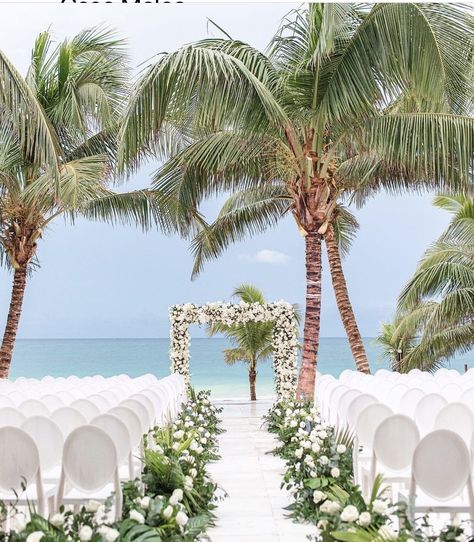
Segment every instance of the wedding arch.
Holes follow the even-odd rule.
[[[171,371],[182,374],[188,385],[190,381],[189,363],[190,357],[190,340],[189,325],[194,324],[206,324],[212,322],[221,322],[228,325],[252,322],[273,321],[273,363],[276,393],[279,398],[292,397],[295,393],[297,378],[297,368],[298,326],[294,306],[284,300],[279,302],[262,304],[258,303],[250,304],[243,302],[237,304],[216,302],[198,306],[191,303],[171,306],[169,311],[171,324],[170,336],[171,340]]]

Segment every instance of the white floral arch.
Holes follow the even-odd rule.
[[[298,326],[294,306],[284,300],[274,303],[261,304],[257,303],[250,304],[242,302],[236,304],[216,302],[198,306],[190,303],[172,306],[169,310],[171,325],[170,335],[171,341],[171,371],[183,375],[188,385],[190,381],[189,365],[190,355],[189,350],[191,338],[188,327],[194,323],[203,324],[211,322],[222,322],[228,325],[253,321],[258,322],[273,321],[273,365],[275,377],[275,387],[278,398],[292,397],[296,391],[297,369]]]

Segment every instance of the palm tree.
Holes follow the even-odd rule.
[[[222,334],[226,336],[236,347],[224,350],[224,356],[225,362],[229,365],[233,365],[238,362],[243,362],[248,364],[248,369],[250,393],[250,400],[256,401],[256,390],[257,364],[270,358],[273,352],[272,340],[273,326],[273,322],[250,322],[243,324],[228,325],[220,322],[216,322],[208,325],[208,331],[209,335]],[[265,304],[265,299],[262,292],[255,287],[249,284],[243,284],[234,289],[233,296],[246,303],[256,303]]]
[[[48,32],[41,33],[34,44],[28,75],[24,79],[0,50],[0,257],[13,271],[13,284],[10,305],[0,352],[0,377],[7,379],[20,318],[28,274],[36,263],[37,243],[53,220],[63,215],[73,220],[78,214],[93,220],[139,224],[146,228],[158,219],[153,204],[155,197],[145,191],[117,193],[108,188],[116,153],[119,122],[128,90],[127,83],[129,77],[126,54],[122,43],[110,30],[95,28],[81,33],[55,47]]]
[[[416,367],[425,370],[435,370],[455,354],[469,351],[474,345],[474,197],[470,195],[442,195],[435,198],[435,205],[450,212],[454,215],[448,228],[434,244],[429,248],[420,262],[414,275],[404,288],[399,299],[398,312],[394,325],[394,341],[413,341],[413,346],[405,352],[401,360],[400,369],[404,372]]]
[[[160,195],[172,204],[171,216],[180,232],[194,237],[195,275],[206,260],[218,256],[229,244],[274,226],[284,215],[292,215],[305,241],[306,265],[306,307],[299,393],[313,395],[318,348],[321,299],[321,263],[322,241],[326,242],[338,305],[358,370],[369,372],[367,358],[351,306],[336,241],[337,209],[342,197],[356,190],[359,201],[383,187],[395,191],[406,188],[461,186],[467,183],[472,158],[473,118],[452,115],[472,108],[472,18],[460,8],[441,4],[376,4],[369,9],[359,4],[313,4],[291,12],[273,40],[267,56],[248,45],[232,38],[203,40],[160,57],[144,74],[133,92],[123,129],[119,160],[121,167],[135,167],[141,160],[154,155],[157,141],[173,150],[173,156],[156,174],[153,181]],[[214,223],[207,224],[199,212],[203,201],[216,194],[232,193]]]

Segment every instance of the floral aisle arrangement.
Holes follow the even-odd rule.
[[[189,384],[190,379],[189,368],[189,360],[190,336],[188,328],[193,323],[204,324],[212,322],[222,322],[228,325],[250,322],[260,322],[269,321],[273,322],[273,364],[275,376],[275,387],[278,398],[288,398],[293,396],[296,388],[297,372],[298,325],[294,305],[284,301],[266,304],[241,302],[236,304],[215,302],[199,306],[189,303],[182,305],[173,305],[169,310],[171,325],[170,337],[171,341],[171,371],[181,373]]]
[[[402,502],[393,505],[386,496],[381,477],[377,477],[369,499],[365,499],[358,485],[354,483],[352,469],[352,437],[347,431],[339,432],[322,420],[318,409],[312,403],[280,400],[275,403],[266,416],[266,423],[269,431],[276,434],[280,444],[273,452],[287,461],[282,486],[291,493],[294,502],[287,508],[292,519],[315,524],[314,540],[320,542],[333,542],[337,540],[345,542],[389,542],[397,540],[401,542],[466,542],[471,539],[466,534],[465,524],[459,523],[448,525],[435,535],[435,531],[429,524],[427,516],[414,521],[408,517],[406,504]]]
[[[117,522],[110,522],[110,504],[91,501],[76,514],[63,508],[46,520],[33,512],[28,522],[22,513],[16,513],[9,519],[10,531],[0,532],[0,542],[123,542],[193,542],[203,535],[209,525],[213,523],[213,510],[219,497],[216,484],[209,477],[206,469],[209,462],[219,459],[217,437],[221,431],[219,418],[220,410],[210,403],[209,392],[195,392],[190,389],[190,398],[175,421],[167,427],[156,428],[146,436],[146,444],[143,459],[144,466],[142,478],[123,484],[123,508],[122,519]],[[0,511],[7,512],[3,506]]]

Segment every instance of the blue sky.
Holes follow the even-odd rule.
[[[187,242],[155,231],[144,234],[140,230],[79,221],[72,227],[59,220],[51,226],[39,244],[40,269],[33,275],[28,286],[19,336],[24,338],[141,337],[164,337],[168,335],[168,305],[182,302],[201,302],[227,299],[235,286],[242,282],[250,282],[262,288],[268,300],[286,299],[304,306],[304,243],[289,217],[275,229],[234,246],[220,259],[207,265],[202,275],[194,282],[190,282],[191,260]],[[297,4],[246,4],[56,5],[0,4],[2,27],[0,47],[24,74],[28,65],[30,48],[37,33],[50,26],[59,40],[84,28],[104,22],[117,29],[122,36],[128,38],[133,62],[135,66],[159,52],[172,50],[183,44],[210,35],[206,18],[212,18],[231,35],[263,49],[275,30],[281,17]],[[431,195],[393,197],[381,194],[355,212],[361,227],[349,257],[345,261],[345,270],[354,307],[363,336],[374,336],[381,322],[390,318],[398,292],[414,270],[418,260],[429,243],[435,239],[448,222],[448,215],[431,207]],[[324,267],[322,336],[344,336],[325,263]],[[6,271],[0,269],[0,326],[4,325],[9,299],[11,278]],[[130,183],[129,188],[147,186],[155,164],[147,164]],[[217,201],[207,205],[210,215],[217,211]]]

